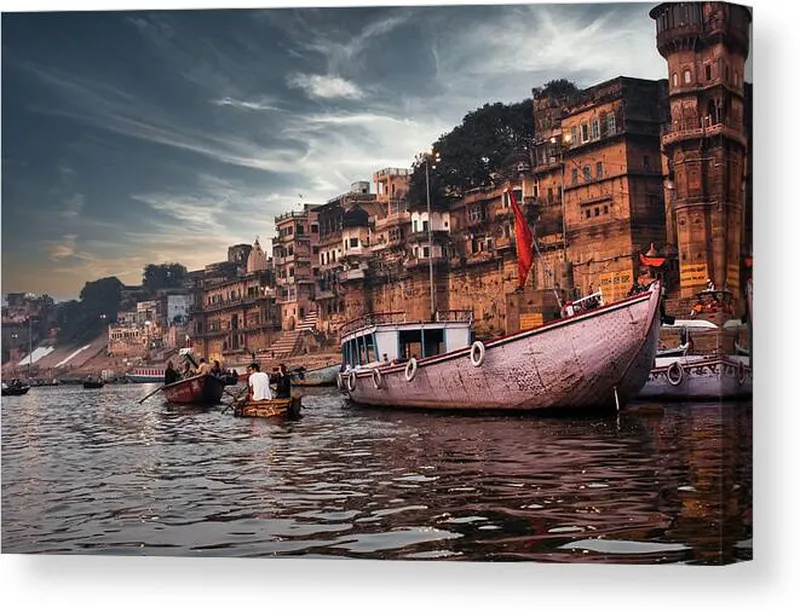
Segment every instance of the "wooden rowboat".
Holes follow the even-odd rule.
[[[213,405],[219,403],[223,394],[225,384],[223,380],[211,375],[199,375],[183,379],[162,388],[168,402],[175,404],[200,405]]]
[[[234,415],[238,417],[259,417],[263,418],[276,417],[284,417],[295,418],[299,416],[301,405],[301,400],[298,396],[293,398],[251,401],[245,401],[234,409]]]
[[[7,387],[2,389],[2,396],[17,396],[27,394],[31,386],[24,385],[22,386],[15,386]]]

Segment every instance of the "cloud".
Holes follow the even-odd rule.
[[[241,109],[260,111],[281,111],[282,109],[272,104],[267,103],[267,99],[257,102],[252,102],[244,100],[237,100],[227,96],[217,100],[212,100],[212,104],[219,106],[228,106]]]
[[[326,99],[339,98],[354,100],[359,100],[365,97],[365,93],[355,84],[340,77],[329,75],[311,75],[298,73],[287,76],[287,85],[292,88],[298,88],[304,90],[309,97]]]
[[[85,201],[85,196],[80,193],[76,193],[64,201],[65,208],[62,212],[62,216],[66,218],[74,218],[79,217],[84,207]]]
[[[76,243],[77,235],[63,235],[60,241],[51,241],[47,242],[47,250],[50,260],[55,262],[69,258],[76,255]]]

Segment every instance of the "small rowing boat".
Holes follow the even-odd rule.
[[[256,401],[246,400],[234,408],[234,415],[238,417],[259,417],[263,418],[276,417],[282,417],[295,418],[299,416],[301,408],[301,400],[298,396],[293,398],[262,400]]]
[[[203,374],[183,379],[162,388],[167,401],[174,404],[195,405],[213,405],[219,403],[223,394],[225,383],[217,377]]]

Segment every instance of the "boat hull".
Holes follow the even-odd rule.
[[[752,373],[747,358],[733,358],[725,356],[686,356],[672,360],[658,360],[639,396],[643,399],[654,400],[687,400],[714,401],[752,397]]]
[[[301,405],[301,400],[298,396],[292,398],[255,401],[248,401],[234,410],[234,415],[238,417],[257,417],[261,418],[280,417],[295,417],[299,416]]]
[[[104,386],[104,382],[84,382],[83,385],[84,389],[98,389],[103,387]]]
[[[470,346],[439,356],[419,359],[416,373],[410,382],[406,378],[407,364],[359,370],[342,375],[342,387],[355,403],[376,406],[455,410],[495,410],[528,411],[551,409],[611,409],[624,404],[636,396],[645,384],[656,355],[660,323],[659,310],[659,284],[647,292],[619,302],[486,343],[482,364],[475,367]]]
[[[161,374],[142,374],[134,372],[135,373],[126,373],[126,377],[130,382],[135,383],[163,383],[164,379],[164,374],[162,370]]]
[[[293,386],[331,386],[336,384],[337,376],[340,371],[340,364],[330,366],[306,371],[301,376],[300,373],[292,373],[291,382]]]
[[[6,389],[2,389],[2,396],[18,396],[27,394],[30,388],[29,386],[22,386],[24,387],[10,388]]]
[[[175,404],[196,405],[214,405],[220,402],[225,386],[223,381],[216,377],[208,375],[200,375],[178,381],[163,388],[163,392],[168,402]]]

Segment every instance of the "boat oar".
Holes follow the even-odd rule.
[[[237,404],[242,400],[244,395],[249,392],[249,388],[245,388],[236,395],[234,395],[226,390],[223,390],[224,392],[229,394],[233,399],[230,403],[226,404],[225,407],[222,411],[224,413],[232,407]]]
[[[145,400],[152,396],[166,387],[166,385],[162,385],[150,393],[149,393],[144,397],[137,402],[140,404]]]

